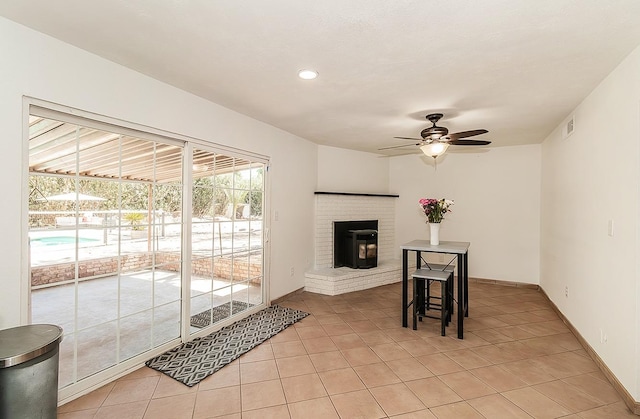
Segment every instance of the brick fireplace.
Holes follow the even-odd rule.
[[[399,281],[401,280],[401,265],[399,260],[394,259],[395,239],[395,208],[397,195],[320,192],[315,193],[315,263],[313,269],[305,273],[305,290],[328,295],[335,295],[353,291],[366,289]],[[334,267],[334,223],[353,220],[377,220],[377,266],[366,269],[354,269],[345,266]]]

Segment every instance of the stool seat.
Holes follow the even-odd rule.
[[[454,310],[454,302],[453,298],[454,286],[454,278],[456,271],[455,265],[449,264],[446,265],[442,264],[432,263],[428,263],[416,272],[424,270],[431,271],[451,272],[451,276],[448,283],[449,301],[448,300],[449,317],[453,314]],[[427,309],[430,305],[430,301],[427,300]],[[431,280],[437,280],[436,278]],[[428,291],[426,295],[429,295]]]
[[[416,278],[428,280],[445,281],[449,279],[451,272],[447,271],[428,269],[421,268],[416,270],[412,275],[413,278]]]

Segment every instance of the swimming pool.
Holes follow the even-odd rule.
[[[67,244],[75,244],[76,240],[76,237],[70,236],[47,236],[43,237],[31,238],[31,243],[37,245],[51,246]],[[78,240],[79,243],[88,243],[97,242],[99,239],[93,239],[89,238],[79,237]]]

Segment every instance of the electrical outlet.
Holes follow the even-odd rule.
[[[294,267],[291,267],[290,270],[290,276],[294,276]]]
[[[567,299],[569,295],[569,291],[568,286],[565,286],[565,296]]]

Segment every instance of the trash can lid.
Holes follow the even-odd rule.
[[[0,330],[0,368],[6,368],[20,364],[35,358],[51,351],[56,348],[61,340],[63,331],[61,327],[49,324],[35,324],[16,327],[4,330]]]

